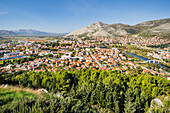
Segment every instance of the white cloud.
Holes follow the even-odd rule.
[[[0,11],[0,15],[5,15],[9,13],[8,11]]]

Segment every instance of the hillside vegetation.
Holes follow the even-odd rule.
[[[118,71],[108,71],[100,70],[96,71],[91,69],[84,69],[80,70],[74,70],[70,71],[62,70],[55,73],[47,71],[43,72],[27,72],[20,74],[16,75],[14,74],[10,74],[0,75],[0,84],[10,84],[37,89],[38,88],[44,88],[51,92],[49,95],[43,96],[43,98],[33,99],[23,98],[20,100],[15,102],[15,104],[11,103],[10,107],[7,105],[0,106],[0,110],[3,112],[26,112],[30,111],[35,112],[92,112],[100,112],[102,113],[107,112],[124,113],[122,112],[129,113],[142,113],[147,112],[150,106],[151,100],[158,96],[163,95],[170,96],[170,82],[164,77],[153,76],[146,74],[132,74],[126,75]],[[163,112],[167,112],[169,106],[165,105]],[[55,95],[59,94],[60,96]]]

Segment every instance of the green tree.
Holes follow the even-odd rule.
[[[125,113],[134,113],[136,111],[134,102],[133,101],[133,96],[131,92],[130,93],[130,89],[127,89],[126,93],[125,94],[125,102],[124,107],[125,105],[124,109]]]

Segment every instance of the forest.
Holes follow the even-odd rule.
[[[12,73],[6,73],[0,74],[0,84],[8,84],[16,86],[25,87],[36,89],[43,88],[48,90],[49,94],[44,94],[44,97],[29,99],[31,98],[22,98],[9,103],[3,103],[4,100],[0,98],[0,112],[35,112],[88,112],[102,113],[106,112],[115,113],[143,113],[148,112],[149,107],[150,109],[151,100],[159,96],[170,96],[170,81],[168,81],[166,77],[162,76],[154,76],[146,74],[129,74],[125,75],[119,71],[114,71],[94,70],[90,69],[73,70],[62,70],[55,72],[43,71],[45,72],[38,72],[30,71],[32,72]],[[166,101],[163,109],[153,109],[153,112],[168,113],[168,108],[170,105],[169,99],[168,101]],[[56,94],[60,94],[61,96],[57,98]]]

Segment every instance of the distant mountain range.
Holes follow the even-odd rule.
[[[16,33],[12,31],[4,30],[0,30],[0,35],[16,35]]]
[[[13,36],[14,35],[65,35],[68,33],[52,33],[40,31],[32,29],[21,29],[17,30],[12,30],[14,31],[6,30],[0,30],[0,35],[9,35],[7,36],[11,35]]]
[[[112,24],[105,24],[101,22],[96,22],[86,27],[72,32],[66,35],[66,37],[75,36],[83,37],[90,36],[124,36],[131,35],[152,36],[157,35],[159,36],[166,37],[170,38],[170,18],[166,18],[168,19],[164,19],[149,21],[138,24],[132,26],[120,23]]]

